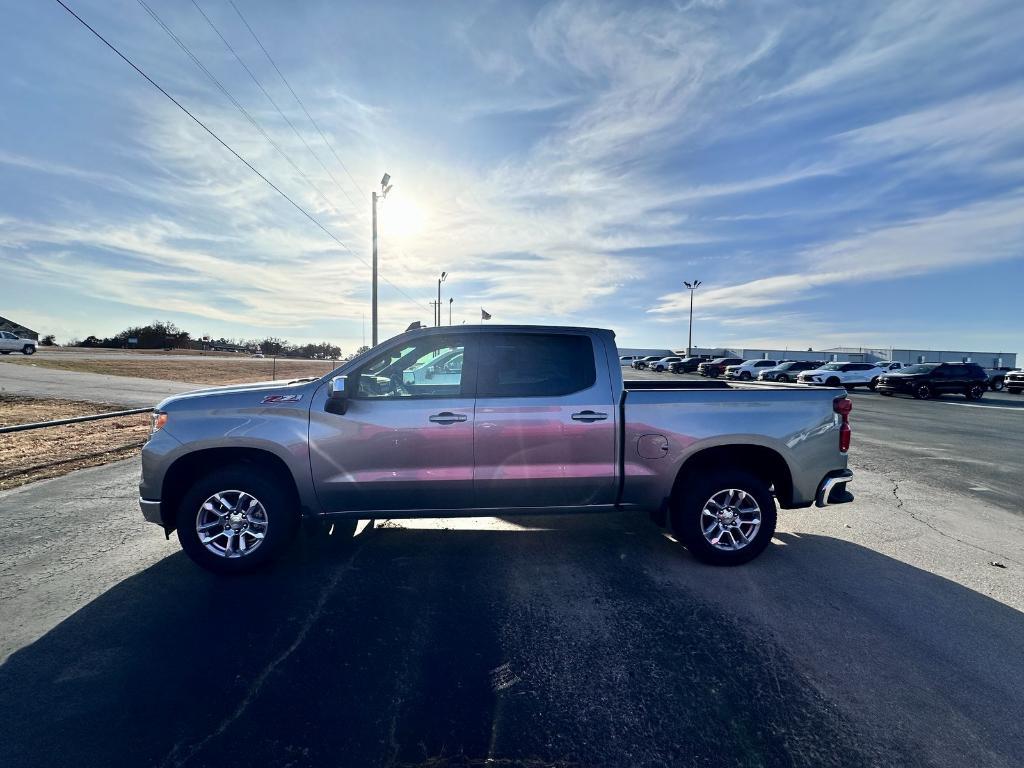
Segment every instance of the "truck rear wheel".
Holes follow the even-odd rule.
[[[672,505],[672,525],[674,534],[699,561],[716,565],[738,565],[752,560],[766,548],[775,532],[777,517],[776,505],[767,483],[754,475],[740,470],[721,470],[689,481]]]
[[[238,465],[215,470],[199,478],[184,495],[177,513],[177,532],[182,548],[193,561],[208,570],[218,573],[241,573],[250,571],[266,563],[282,552],[294,535],[297,517],[288,495],[273,478],[262,475],[252,468]]]

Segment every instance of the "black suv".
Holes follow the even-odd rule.
[[[711,359],[709,356],[693,356],[684,358],[680,361],[671,363],[669,368],[672,373],[691,373],[696,372],[699,365]]]
[[[700,363],[697,368],[697,374],[712,378],[716,378],[724,373],[726,368],[731,365],[737,365],[744,362],[743,358],[725,357],[721,357],[710,361]]]
[[[796,380],[800,372],[806,371],[817,370],[826,364],[822,361],[783,361],[776,366],[760,372],[757,377],[760,381],[775,381],[784,383]]]
[[[876,389],[881,394],[889,396],[899,393],[910,394],[919,399],[926,399],[948,393],[963,394],[968,400],[980,400],[988,387],[988,374],[976,363],[925,363],[907,367],[879,378]]]

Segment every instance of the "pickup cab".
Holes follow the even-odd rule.
[[[623,381],[613,332],[602,329],[519,326],[420,329],[404,333],[352,359],[322,378],[212,388],[168,398],[154,410],[152,434],[143,449],[140,504],[144,518],[176,534],[186,553],[201,566],[220,572],[248,571],[282,552],[302,522],[350,539],[360,519],[497,515],[631,510],[648,513],[702,561],[730,565],[748,561],[767,547],[776,526],[776,510],[847,502],[850,401],[843,390],[718,381]]]

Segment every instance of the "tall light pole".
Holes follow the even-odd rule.
[[[378,341],[378,249],[377,204],[378,199],[383,200],[393,186],[389,183],[391,178],[386,172],[381,179],[381,192],[373,191],[371,195],[372,201],[372,319],[371,323],[372,329],[372,346],[376,348]]]
[[[691,357],[692,337],[693,307],[693,295],[695,290],[701,285],[701,281],[697,280],[691,281],[693,282],[684,281],[684,285],[690,292],[690,304],[689,327],[687,353],[687,357]]]
[[[453,325],[452,324],[452,306],[454,301],[454,297],[450,297],[449,300],[449,326]]]
[[[441,284],[447,279],[447,272],[442,271],[437,282],[437,299],[435,323],[436,326],[440,326],[441,322]]]

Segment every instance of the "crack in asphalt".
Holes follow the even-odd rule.
[[[269,662],[253,681],[237,707],[212,731],[193,745],[181,758],[177,756],[184,748],[182,742],[176,743],[166,757],[160,762],[159,766],[183,766],[213,739],[221,735],[235,722],[241,717],[260,692],[263,685],[273,672],[291,656],[302,644],[322,614],[328,599],[345,575],[353,571],[355,559],[362,550],[360,546],[351,556],[346,564],[337,571],[326,583],[315,605],[292,642],[283,652]]]
[[[1003,554],[964,540],[947,532],[930,522],[920,517],[905,506],[904,500],[900,497],[899,492],[900,481],[886,475],[886,480],[893,484],[892,493],[897,502],[896,507],[897,511],[903,510],[912,519],[944,537],[964,545],[1019,565],[1022,563]]]

